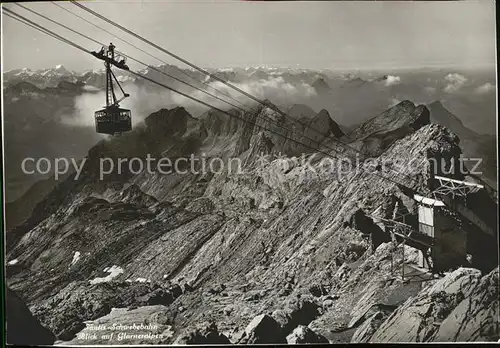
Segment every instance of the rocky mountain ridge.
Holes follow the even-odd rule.
[[[389,235],[376,232],[372,227],[354,223],[359,213],[388,212],[396,206],[415,217],[418,211],[411,190],[426,192],[430,173],[423,163],[431,156],[450,159],[460,154],[458,137],[447,129],[430,122],[427,108],[405,101],[361,126],[355,133],[362,148],[369,148],[380,161],[407,163],[417,157],[422,165],[406,166],[404,174],[413,178],[411,189],[393,183],[403,179],[391,170],[382,173],[386,179],[355,167],[340,174],[330,168],[341,160],[318,155],[305,146],[293,143],[261,127],[283,132],[281,125],[291,130],[290,136],[315,137],[313,141],[341,150],[334,137],[349,139],[337,131],[336,124],[327,113],[319,112],[305,128],[263,106],[244,116],[256,125],[236,123],[226,115],[211,111],[196,120],[184,108],[164,109],[149,116],[144,125],[121,137],[101,142],[90,150],[82,175],[77,181],[70,176],[58,185],[38,204],[25,222],[7,233],[8,285],[28,303],[33,314],[64,343],[79,344],[110,343],[109,339],[90,335],[91,327],[97,325],[153,323],[156,329],[145,330],[152,335],[126,338],[128,343],[255,343],[380,341],[495,340],[499,338],[493,320],[471,321],[464,311],[492,319],[498,307],[498,269],[482,273],[469,267],[448,272],[444,278],[410,283],[401,281],[391,269],[406,267],[412,255],[410,250],[394,249]],[[241,174],[229,172],[196,174],[124,173],[98,180],[98,159],[104,157],[145,157],[147,153],[175,158],[206,153],[207,157],[240,158],[243,165]],[[459,323],[472,335],[459,335],[451,318],[461,318]],[[421,313],[420,321],[409,321],[410,313]],[[378,141],[382,133],[390,137],[390,142]],[[443,321],[430,320],[438,310]],[[311,160],[307,165],[299,161],[303,155]],[[270,155],[262,162],[261,154]]]
[[[496,143],[496,137],[485,134],[479,134],[466,127],[458,117],[452,113],[439,101],[434,101],[428,105],[431,117],[431,122],[440,124],[452,130],[460,139],[460,145],[463,151],[463,156],[472,159],[471,166],[473,161],[480,162],[475,170],[482,173],[481,177],[493,188],[497,190],[497,182]]]

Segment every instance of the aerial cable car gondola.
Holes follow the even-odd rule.
[[[120,108],[118,104],[130,94],[125,93],[119,82],[111,69],[112,65],[124,70],[129,70],[125,58],[115,54],[114,46],[111,42],[107,48],[103,46],[99,52],[92,52],[93,55],[99,59],[103,60],[106,68],[106,106],[102,109],[95,112],[95,123],[97,133],[109,134],[114,135],[119,135],[132,129],[131,122],[131,110]],[[123,94],[123,98],[117,99],[114,89],[113,80],[115,81]]]

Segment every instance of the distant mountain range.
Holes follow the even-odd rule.
[[[89,70],[82,72],[76,72],[68,70],[62,65],[58,65],[54,68],[32,70],[28,68],[10,70],[3,73],[4,82],[6,86],[22,82],[29,82],[40,88],[51,87],[55,87],[62,81],[67,81],[75,83],[80,82],[84,83],[88,85],[101,88],[105,86],[105,69]],[[326,77],[329,71],[319,71],[304,69],[272,68],[271,67],[249,67],[245,68],[233,68],[207,69],[208,72],[220,78],[234,82],[255,81],[262,79],[266,79],[273,76],[283,76],[288,79],[291,78],[297,81],[302,80],[313,80]],[[152,66],[139,70],[140,73],[152,78],[166,78],[158,70],[176,77],[186,79],[186,74],[201,81],[210,82],[215,81],[214,79],[206,78],[204,74],[198,71],[191,69],[183,69],[173,65],[164,64],[166,65]],[[122,70],[115,69],[115,74],[120,82],[136,82],[136,77]]]
[[[477,157],[484,154],[483,170],[490,183],[495,185],[496,171],[496,142],[494,136],[487,136],[477,133],[478,128],[487,129],[480,122],[491,123],[491,104],[478,100],[467,100],[467,95],[458,97],[451,101],[449,96],[436,95],[437,99],[424,98],[426,83],[431,77],[419,76],[413,80],[409,77],[377,74],[371,76],[335,73],[327,70],[319,71],[297,68],[262,67],[209,69],[209,72],[238,86],[263,99],[267,98],[296,118],[311,117],[323,110],[336,121],[341,132],[347,134],[363,122],[405,99],[427,105],[431,113],[431,122],[446,126],[460,137],[464,155]],[[25,68],[4,72],[4,126],[6,130],[6,162],[10,168],[7,173],[9,186],[7,191],[19,193],[11,195],[14,199],[31,185],[33,181],[24,182],[15,170],[19,168],[19,160],[34,151],[40,154],[75,156],[83,156],[89,147],[101,138],[92,129],[93,113],[103,105],[99,93],[105,86],[105,69],[86,71],[82,73],[70,71],[61,65],[48,69],[32,70]],[[184,100],[174,99],[173,94],[117,68],[115,74],[127,87],[131,97],[128,101],[137,121],[139,115],[141,119],[157,109],[182,105],[197,117],[207,111],[193,112],[195,104],[183,105]],[[140,73],[197,97],[204,97],[212,104],[212,99],[162,74],[158,70],[203,88],[208,87],[192,79],[208,84],[215,81],[192,69],[181,69],[173,65],[149,66]],[[79,111],[87,122],[84,127],[61,122],[61,118],[70,119]],[[96,98],[81,100],[85,109],[77,111],[77,98],[94,94]],[[243,96],[239,101],[250,106],[249,99]],[[472,130],[470,125],[481,125]],[[443,100],[445,105],[435,100]]]
[[[3,73],[5,87],[23,82],[28,82],[40,88],[57,87],[61,81],[76,83],[84,83],[88,85],[101,88],[105,86],[105,73],[104,69],[86,71],[82,73],[67,70],[63,65],[57,65],[55,68],[32,70],[28,68],[18,69],[7,71]],[[117,77],[121,81],[132,80],[134,79],[122,71],[116,71]]]
[[[66,81],[75,83],[79,80],[75,73],[71,72],[61,65],[57,65],[55,68],[43,69],[33,71],[29,68],[17,69],[9,71],[3,73],[3,77],[5,85],[9,85],[16,84],[20,82],[28,82],[40,88],[51,87],[55,87],[62,81]]]
[[[315,70],[296,68],[285,68],[258,66],[259,67],[206,69],[209,73],[222,79],[234,83],[246,83],[281,77],[285,81],[291,83],[308,83],[319,93],[325,93],[332,89],[329,85],[334,80],[333,84],[339,83],[348,86],[360,86],[372,82],[379,82],[387,80],[387,75],[365,80],[350,74],[339,74],[327,69]],[[58,65],[54,68],[32,70],[28,68],[10,70],[3,72],[4,86],[8,86],[23,82],[28,82],[40,88],[55,87],[62,81],[80,83],[99,88],[105,88],[105,69],[88,70],[81,72],[70,71],[62,65]],[[164,64],[137,70],[144,75],[162,81],[176,82],[162,73],[168,74],[180,79],[193,83],[193,78],[206,84],[217,80],[207,76],[203,73],[194,69],[180,68],[174,65]],[[114,69],[114,73],[119,81],[124,83],[133,82],[141,84],[137,77],[123,70]]]

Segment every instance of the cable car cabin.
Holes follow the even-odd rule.
[[[104,109],[95,112],[95,118],[96,132],[99,133],[114,135],[129,131],[132,129],[131,122],[131,110],[119,108],[119,103],[130,95],[125,93],[114,73],[112,72],[111,67],[113,65],[121,69],[128,70],[130,69],[125,65],[126,59],[119,55],[115,55],[114,46],[111,42],[108,47],[102,47],[99,52],[91,52],[94,56],[104,61],[104,64],[106,68],[106,105]],[[116,84],[124,96],[118,99],[115,93],[113,80]]]
[[[95,112],[95,119],[96,129],[97,133],[110,134],[112,135],[121,133],[132,130],[131,121],[131,114],[130,110],[120,108],[116,106],[111,106],[104,109]]]

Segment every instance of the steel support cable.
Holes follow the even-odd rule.
[[[231,106],[242,110],[240,107],[232,103],[191,84],[180,79],[155,67],[153,67],[122,52],[117,52],[129,59],[156,71],[175,80],[184,84],[205,94],[223,102]],[[47,20],[68,30],[89,40],[99,45],[106,46],[104,43],[94,39],[71,28],[50,18],[31,9],[17,3],[15,4],[21,7],[30,12]]]
[[[7,16],[16,20],[22,23],[38,30],[55,38],[68,44],[89,54],[92,52],[79,45],[43,27],[32,21],[12,11],[5,7],[3,7],[3,10]]]
[[[147,64],[129,56],[121,52],[117,52],[124,56],[143,65],[159,72],[191,87],[217,99],[224,102],[229,105],[243,112],[249,112],[249,109],[243,109],[240,107],[209,93],[194,86],[169,74],[162,71],[154,67],[147,66]],[[90,40],[100,45],[104,45],[104,44],[74,30],[51,19],[23,6],[18,5],[48,20]],[[293,132],[293,130],[288,129],[283,126],[269,117],[268,116],[268,121],[274,124],[278,127],[288,132]],[[66,9],[58,5],[58,6],[71,13],[88,22],[93,25],[94,24]],[[317,142],[317,141],[306,137],[309,141]],[[336,150],[331,148],[329,150],[339,152]],[[231,99],[235,100],[239,102],[237,99],[231,98]],[[247,106],[241,103],[239,103],[245,107]],[[321,146],[325,146],[326,145],[318,144]],[[179,68],[178,70],[182,72]],[[116,36],[109,32],[112,35]],[[121,40],[125,42],[127,41]],[[146,52],[142,50],[142,48],[141,51]],[[96,27],[100,28],[99,26]],[[218,91],[217,89],[214,90]]]
[[[246,123],[282,137],[285,139],[292,141],[300,145],[320,153],[326,156],[339,160],[341,159],[329,153],[316,148],[277,132],[275,130],[265,127],[254,122],[249,121],[242,117],[221,109],[187,94],[177,90],[176,89],[154,80],[138,72],[132,71],[128,71],[132,74],[142,78],[176,93],[186,98],[219,112],[240,120]],[[30,20],[4,7],[5,12],[17,16],[13,18],[25,24],[30,24],[30,26],[63,42],[92,55],[91,51],[88,50],[77,44]],[[376,172],[364,171],[368,174],[373,175],[390,182],[398,186],[402,184],[390,178],[384,176]],[[23,19],[21,21],[17,18]]]
[[[60,5],[53,1],[50,1],[55,5],[63,10],[80,19],[100,30],[107,33],[117,39],[131,46],[147,55],[152,58],[153,58],[166,65],[170,65],[179,72],[197,83],[201,84],[218,93],[238,103],[243,107],[249,107],[242,102],[228,94],[223,92],[204,81],[199,80],[178,67],[173,65],[169,64],[160,58],[135,45],[111,32],[103,28],[80,15]],[[118,54],[122,52],[117,51]],[[154,69],[158,71],[160,70]]]
[[[265,102],[247,92],[209,72],[202,68],[173,53],[154,43],[140,35],[124,27],[108,18],[73,0],[70,0],[70,2],[91,14],[101,19],[125,32],[137,38],[155,48],[165,53],[191,67],[214,79],[239,92],[251,99],[271,109],[284,117],[288,118],[304,127],[306,127],[314,131],[323,136],[324,136],[324,133],[288,115],[273,105]],[[363,152],[336,138],[331,136],[326,138],[332,140],[335,142],[364,156],[367,156]],[[409,179],[415,184],[415,179],[405,173],[393,171]],[[330,148],[330,150],[335,151],[335,150]],[[322,146],[326,147],[328,146],[324,145]]]
[[[99,45],[105,46],[105,44],[94,39],[52,19],[31,9],[19,4],[15,4],[32,13],[66,29],[91,41]],[[149,67],[151,68],[182,83],[183,83],[199,91],[221,101],[226,103],[243,112],[247,112],[250,110],[243,109],[229,102],[196,87],[167,73],[164,72],[154,67]],[[289,129],[275,121],[269,117],[263,116],[267,121],[271,123],[284,130],[288,134],[289,132],[293,133],[294,130]],[[337,150],[320,143],[314,139],[301,135],[306,139],[326,148],[331,151],[340,152]],[[120,52],[122,55],[147,67],[147,64],[125,54]]]
[[[100,45],[104,45],[104,44],[88,36],[70,28],[30,9],[18,4],[18,5],[35,14],[45,19],[66,29],[72,32]],[[187,84],[187,85],[226,103],[230,105],[244,113],[250,111],[241,108],[229,102],[219,98],[203,90],[198,89],[197,87],[193,86],[188,83],[168,74],[156,69],[161,73],[171,77],[176,80],[183,83]],[[269,117],[258,115],[263,119],[275,125],[283,130],[288,134],[288,132],[294,132],[275,121]],[[145,66],[147,66],[147,64],[125,54],[121,53],[124,56]],[[315,140],[305,137],[311,141],[316,142]],[[21,16],[20,15],[16,13],[17,16]]]
[[[239,119],[244,122],[270,132],[277,135],[311,149],[319,152],[335,159],[339,159],[339,158],[291,138],[282,135],[270,129],[249,121],[239,116],[237,116],[226,111],[212,106],[208,103],[197,99],[164,84],[156,81],[135,71],[129,71],[133,74],[176,93],[187,98],[232,117]],[[14,12],[4,8],[5,14],[9,17],[44,33],[85,52],[92,55],[92,52],[75,43],[45,28]],[[401,185],[399,183],[389,178],[387,178],[377,173],[371,172],[367,172],[367,174],[371,174],[397,185]],[[455,252],[459,250],[452,247]]]

